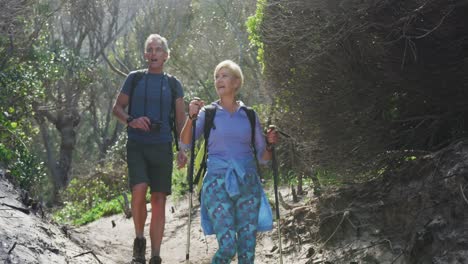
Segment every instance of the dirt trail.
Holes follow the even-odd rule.
[[[132,219],[125,219],[122,215],[106,217],[82,227],[72,230],[72,236],[95,252],[103,263],[110,264],[121,264],[128,263],[131,257],[131,251],[134,234],[133,224]],[[188,200],[184,199],[179,202],[173,202],[169,198],[167,204],[166,223],[166,227],[161,250],[161,256],[164,263],[185,263],[186,248],[187,242]],[[217,245],[215,236],[204,236],[200,225],[199,206],[195,203],[192,218],[190,242],[190,263],[195,264],[208,264],[217,248]],[[278,250],[274,250],[277,243],[277,236],[276,229],[273,231],[258,234],[258,242],[256,250],[256,264],[265,264],[278,263]],[[283,263],[291,263],[302,264],[308,262],[304,255],[301,261],[299,252],[293,255],[283,256]],[[149,226],[149,216],[145,226],[145,233],[149,244],[148,232]],[[147,246],[147,259],[150,254],[149,246]],[[114,228],[112,222],[116,223]],[[231,263],[237,263],[236,260]]]
[[[124,218],[123,214],[103,218],[82,227],[59,226],[41,217],[39,213],[25,213],[7,206],[6,204],[32,211],[20,202],[21,198],[20,192],[5,178],[4,171],[0,169],[0,263],[9,264],[91,264],[95,263],[114,264],[130,263],[132,251],[132,244],[134,236],[133,220]],[[175,264],[185,262],[187,240],[188,200],[183,198],[179,203],[168,199],[166,210],[166,228],[161,251],[163,263]],[[195,198],[192,219],[190,241],[190,264],[202,264],[209,263],[217,247],[215,236],[203,236],[200,224],[199,207]],[[270,232],[259,233],[258,238],[255,264],[278,263],[277,234],[276,229]],[[293,251],[286,248],[282,263],[306,264],[305,249],[295,247]],[[148,232],[150,219],[148,218],[145,227],[145,233],[149,244]],[[147,258],[151,254],[147,245]],[[234,259],[231,263],[238,263]],[[288,193],[284,189],[283,194]],[[284,199],[288,200],[287,194]],[[282,247],[287,248],[288,244]]]

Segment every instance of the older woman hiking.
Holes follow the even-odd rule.
[[[205,234],[216,234],[218,245],[218,249],[212,259],[212,263],[230,263],[237,252],[238,258],[238,263],[254,263],[257,231],[272,230],[272,218],[271,209],[265,196],[258,174],[255,158],[258,157],[260,163],[266,163],[272,156],[269,145],[277,143],[278,137],[276,131],[272,129],[267,132],[267,142],[262,132],[261,125],[255,113],[255,124],[254,146],[251,146],[252,136],[252,130],[244,103],[236,100],[236,95],[243,83],[243,75],[239,66],[229,59],[218,64],[214,72],[215,89],[220,99],[205,108],[202,100],[191,100],[189,107],[189,116],[181,132],[181,141],[185,144],[190,144],[192,139],[192,124],[196,121],[196,130],[195,134],[196,140],[203,134],[207,109],[210,107],[215,109],[213,124],[207,144],[208,148],[207,171],[203,181],[201,200],[201,223]]]

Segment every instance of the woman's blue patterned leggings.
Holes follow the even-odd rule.
[[[250,264],[254,263],[258,217],[261,195],[261,187],[256,175],[245,175],[246,183],[244,184],[239,183],[239,188],[240,194],[235,197],[230,197],[225,187],[225,173],[218,174],[213,174],[204,182],[202,192],[204,205],[207,207],[208,213],[216,234],[219,247],[212,260],[212,264],[229,264],[237,251],[239,264]]]

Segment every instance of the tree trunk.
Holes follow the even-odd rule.
[[[296,203],[299,201],[296,191],[295,187],[292,183],[290,186],[291,187],[292,199],[293,202]]]
[[[69,175],[71,167],[72,161],[72,156],[73,152],[76,142],[76,132],[74,131],[74,127],[72,123],[67,123],[59,130],[61,137],[61,141],[59,157],[59,161],[56,166],[58,173],[58,178],[54,185],[60,190],[64,188],[68,185],[69,181]]]
[[[297,186],[297,193],[298,195],[302,195],[304,193],[303,188],[303,173],[304,172],[300,171],[297,176],[298,185]]]
[[[37,105],[33,106],[36,113],[35,118],[39,125],[43,141],[47,155],[47,164],[50,174],[50,178],[53,187],[52,196],[52,202],[56,202],[59,191],[67,186],[69,182],[69,175],[71,168],[73,151],[76,144],[76,134],[75,130],[80,121],[80,116],[77,110],[69,110],[65,112],[52,113],[47,110],[42,109]],[[60,145],[58,162],[54,153],[47,126],[46,119],[51,123],[54,124],[60,134],[61,141]]]
[[[58,179],[54,184],[59,190],[64,188],[68,185],[69,181],[69,174],[71,169],[72,163],[72,159],[73,151],[75,147],[76,143],[76,134],[75,130],[78,125],[80,121],[80,116],[77,110],[71,107],[71,109],[67,109],[66,112],[61,112],[57,114],[58,116],[54,123],[61,136],[61,140],[59,156],[59,160],[56,166],[58,173]]]
[[[314,195],[318,197],[321,195],[321,187],[319,179],[318,179],[316,170],[314,170],[311,166],[310,171],[310,176],[312,180],[314,192]]]
[[[50,174],[49,178],[51,182],[53,187],[52,194],[52,200],[56,202],[58,191],[55,184],[59,178],[59,174],[57,170],[55,157],[54,157],[52,144],[50,140],[48,131],[47,124],[44,117],[35,109],[36,113],[35,118],[39,125],[41,135],[46,152],[47,160],[46,164]]]

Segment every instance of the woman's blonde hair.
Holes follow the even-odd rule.
[[[240,80],[240,84],[239,87],[236,88],[236,92],[237,91],[242,87],[244,80],[243,74],[241,69],[239,65],[234,62],[230,60],[227,60],[220,62],[216,67],[214,71],[214,78],[216,82],[216,75],[220,69],[221,70],[223,68],[227,69],[232,75]]]

